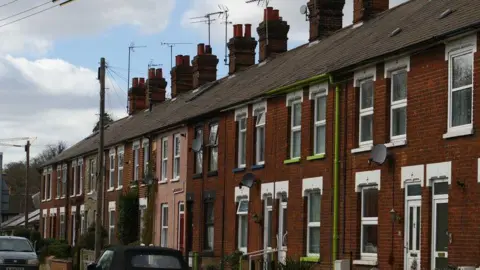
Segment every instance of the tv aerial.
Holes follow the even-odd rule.
[[[245,4],[246,3],[252,3],[257,2],[258,7],[259,6],[263,6],[263,5],[267,8],[269,5],[270,0],[246,0]],[[268,19],[266,19],[265,17],[265,25],[266,37],[266,41],[265,42],[267,46],[269,43],[269,38],[268,23]],[[265,14],[267,17],[268,18],[268,9],[266,10],[267,14]]]
[[[309,11],[307,5],[302,5],[300,8],[300,14],[305,15],[305,20],[308,21],[309,21],[310,16]]]
[[[250,173],[246,173],[242,178],[242,179],[239,184],[239,187],[242,188],[244,186],[248,188],[251,188],[256,181],[256,178],[254,174]]]
[[[389,155],[387,149],[387,147],[383,144],[378,144],[374,146],[371,151],[370,157],[368,160],[369,165],[372,162],[376,163],[378,165],[383,165]]]
[[[225,56],[224,61],[225,65],[228,65],[228,25],[234,23],[231,21],[229,21],[229,10],[227,6],[223,5],[218,5],[219,9],[224,13],[219,16],[223,17],[224,21],[223,20],[222,24],[225,24]]]
[[[200,20],[191,22],[192,23],[206,23],[208,26],[208,45],[211,45],[211,41],[210,43],[211,37],[211,26],[212,22],[216,20],[211,18],[212,16],[217,15],[220,17],[224,12],[225,11],[220,11],[216,12],[208,13],[203,16],[189,18],[193,20],[198,19],[202,19],[204,20]]]
[[[175,43],[161,42],[162,47],[163,46],[167,46],[170,47],[171,69],[173,68],[173,47],[176,45],[180,45],[191,44],[193,43],[181,43],[179,42]]]

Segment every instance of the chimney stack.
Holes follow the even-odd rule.
[[[193,85],[192,89],[195,89],[205,84],[206,83],[215,81],[217,78],[217,65],[219,61],[216,55],[212,55],[212,49],[210,45],[206,45],[202,43],[197,45],[197,54],[194,58],[192,62],[193,72]]]
[[[264,19],[257,28],[257,32],[259,36],[259,40],[260,46],[259,62],[261,62],[268,58],[287,51],[288,34],[290,26],[279,15],[279,10],[275,9],[271,7],[267,7],[264,11]],[[268,28],[268,38],[267,36],[267,26]],[[269,43],[267,45],[267,38]]]
[[[353,23],[355,24],[369,19],[380,13],[389,9],[389,0],[354,0],[354,6]]]
[[[165,101],[165,97],[167,82],[163,77],[163,73],[161,68],[155,70],[154,68],[150,68],[148,72],[148,78],[147,83],[148,87],[146,93],[146,108],[150,108],[154,105]]]
[[[171,95],[173,99],[178,95],[185,92],[189,91],[193,89],[193,69],[190,63],[190,56],[186,55],[177,55],[175,59],[176,65],[172,68],[171,73],[171,84],[172,82],[171,91]]]
[[[307,5],[309,10],[310,18],[309,17],[310,25],[310,35],[309,42],[324,38],[341,29],[342,29],[343,9],[345,4],[345,0],[309,0]]]
[[[245,24],[245,31],[243,34],[243,28],[242,24],[237,24],[232,26],[234,31],[233,36],[228,42],[229,56],[229,75],[233,74],[239,71],[242,71],[255,64],[255,50],[257,45],[257,41],[251,35],[251,24]]]
[[[133,78],[132,81],[132,86],[128,91],[128,103],[129,115],[131,115],[143,110],[147,109],[146,102],[146,94],[145,79],[143,78]]]

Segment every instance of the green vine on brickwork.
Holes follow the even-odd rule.
[[[139,212],[138,189],[134,188],[130,188],[127,192],[120,194],[119,199],[119,209],[118,213],[119,215],[117,225],[117,237],[121,244],[126,245],[136,241],[138,241]]]
[[[157,186],[157,180],[154,176],[155,174],[153,168],[154,160],[150,160],[147,167],[148,171],[147,175],[153,179],[151,185],[147,185],[147,208],[145,213],[143,217],[143,221],[144,227],[142,233],[142,243],[146,245],[153,244],[153,237],[154,215],[156,196],[158,184]]]

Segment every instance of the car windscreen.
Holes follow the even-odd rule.
[[[0,240],[0,251],[4,251],[23,252],[33,252],[33,249],[31,245],[27,239],[21,239],[7,238],[3,238],[1,239]]]
[[[126,256],[131,266],[135,269],[139,268],[140,269],[180,269],[178,270],[184,269],[183,261],[181,256],[177,256],[173,253],[150,252],[144,251],[142,252],[129,252],[129,256]]]

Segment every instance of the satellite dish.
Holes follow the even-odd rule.
[[[244,186],[251,188],[253,185],[255,181],[255,175],[251,173],[246,173],[243,177],[239,185],[240,188]]]
[[[301,14],[306,15],[308,11],[308,9],[306,5],[302,5],[300,8],[300,12]]]
[[[383,144],[378,144],[374,146],[371,151],[371,156],[369,159],[369,163],[373,161],[375,163],[379,165],[382,165],[385,161],[386,160],[388,155],[387,151],[387,147]]]
[[[192,150],[195,152],[197,152],[201,151],[202,147],[202,138],[197,138],[193,140],[192,145]]]

